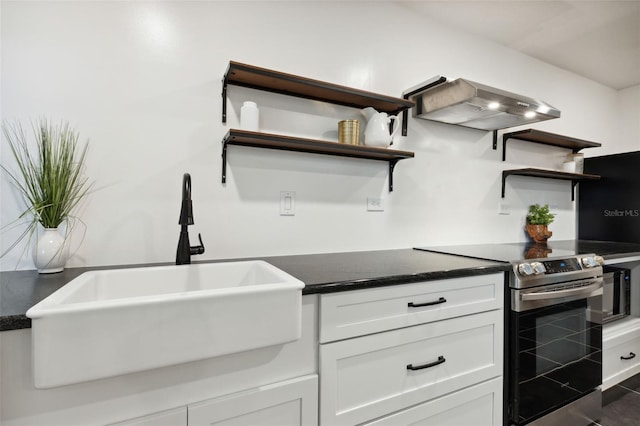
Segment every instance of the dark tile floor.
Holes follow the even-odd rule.
[[[640,373],[606,390],[603,394],[603,414],[601,422],[597,424],[603,426],[640,426]]]

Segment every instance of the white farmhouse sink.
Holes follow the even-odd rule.
[[[304,286],[302,282],[264,261],[231,262],[105,270],[84,273],[30,309],[26,315],[32,319],[32,338],[35,387],[48,388],[208,358],[298,340],[301,332],[301,291]]]

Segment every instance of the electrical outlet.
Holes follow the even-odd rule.
[[[291,191],[280,191],[280,216],[295,216],[295,192]]]
[[[509,215],[510,213],[510,207],[508,203],[504,202],[500,202],[498,211],[499,215]]]
[[[384,206],[383,199],[378,197],[368,197],[367,200],[367,211],[384,211]]]

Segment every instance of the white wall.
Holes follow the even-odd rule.
[[[243,100],[255,100],[260,108],[262,130],[323,139],[335,138],[339,119],[361,118],[356,110],[230,86],[228,124],[221,124],[221,79],[230,59],[237,61],[399,97],[403,90],[437,74],[466,78],[545,100],[562,111],[562,119],[536,124],[536,128],[603,143],[602,152],[629,150],[618,138],[617,108],[620,101],[617,91],[500,46],[445,27],[391,2],[3,2],[2,6],[2,56],[1,105],[3,118],[24,120],[42,115],[69,120],[90,143],[88,173],[97,186],[80,215],[87,227],[83,243],[67,266],[173,261],[177,242],[182,173],[192,174],[195,226],[190,227],[193,242],[200,231],[208,251],[200,259],[391,248],[431,245],[525,240],[523,228],[526,207],[533,203],[550,203],[558,218],[552,227],[555,239],[571,239],[576,232],[569,182],[511,177],[507,182],[506,202],[512,214],[499,216],[501,170],[520,166],[559,168],[566,150],[510,141],[505,164],[499,151],[493,151],[491,133],[413,119],[409,123],[409,135],[397,147],[415,152],[415,159],[401,161],[396,168],[393,193],[387,191],[387,163],[238,147],[230,147],[227,185],[221,185],[221,140],[229,128],[237,127]],[[11,224],[21,210],[3,174],[1,225]],[[279,191],[296,191],[296,216],[279,217]],[[2,270],[33,268],[30,258],[19,261],[20,249],[2,259]],[[366,212],[366,197],[384,197],[385,212]],[[3,251],[20,230],[2,231]],[[9,165],[11,159],[3,143],[2,162]]]
[[[640,150],[640,85],[636,85],[619,91],[618,97],[619,99],[619,113],[620,119],[619,130],[617,134],[617,140],[615,146],[616,149],[612,149],[610,153],[615,153]]]

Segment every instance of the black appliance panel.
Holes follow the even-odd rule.
[[[640,151],[588,158],[584,162],[584,173],[600,175],[602,179],[595,181],[585,181],[580,183],[578,201],[578,238],[584,240],[612,241],[636,243],[640,243]]]

